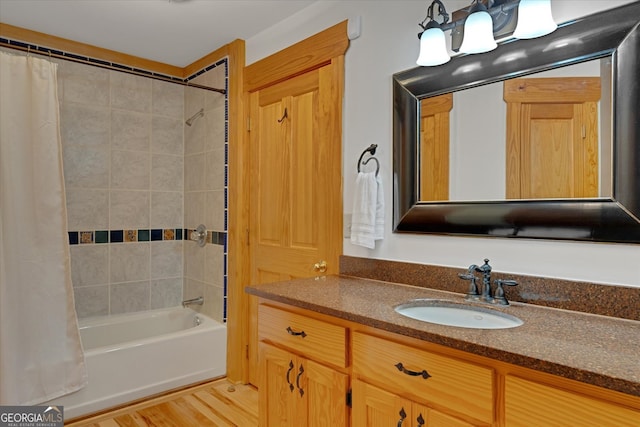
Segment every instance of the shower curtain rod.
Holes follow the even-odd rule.
[[[115,64],[109,62],[73,54],[66,54],[60,51],[56,51],[38,46],[2,38],[0,41],[0,47],[4,47],[16,50],[27,52],[27,55],[32,54],[42,55],[65,60],[73,62],[126,73],[176,84],[216,92],[222,94],[226,94],[226,90],[197,84],[175,77],[165,76],[142,70],[137,70],[133,68]]]

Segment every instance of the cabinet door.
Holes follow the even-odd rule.
[[[265,343],[260,343],[261,376],[259,392],[260,418],[261,426],[284,427],[288,426],[327,427],[345,427],[349,425],[346,397],[348,390],[349,376],[317,363]]]
[[[346,401],[349,379],[348,375],[338,372],[313,361],[301,359],[304,372],[301,377],[301,382],[300,386],[303,391],[305,417],[307,421],[305,425],[309,427],[323,427],[330,426],[340,427],[349,425],[349,416]],[[301,392],[297,390],[299,397]]]
[[[260,360],[261,365],[260,376],[259,401],[260,425],[265,427],[274,426],[272,427],[301,426],[300,420],[297,416],[297,404],[299,400],[295,384],[297,370],[299,365],[296,356],[283,350],[261,343],[260,348],[261,355]]]
[[[416,426],[421,427],[473,427],[473,425],[441,412],[416,404],[413,412],[417,422]],[[425,422],[421,424],[423,418]]]
[[[392,393],[355,379],[353,387],[353,425],[359,427],[473,427],[473,425],[404,398]]]
[[[353,407],[352,411],[353,425],[359,427],[405,427],[413,425],[412,420],[412,402],[396,395],[358,380],[353,380]]]

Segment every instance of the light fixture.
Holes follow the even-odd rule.
[[[453,20],[449,23],[449,17],[443,4],[440,0],[433,0],[427,11],[427,17],[419,24],[423,31],[418,34],[420,41],[420,52],[418,57],[417,64],[423,66],[433,66],[443,64],[449,61],[450,57],[445,42],[444,32],[451,30],[451,51],[469,54],[477,54],[491,51],[497,47],[496,40],[511,36],[520,39],[526,39],[544,36],[554,31],[558,27],[552,18],[550,0],[474,0],[470,6],[456,11],[452,14]],[[433,11],[437,5],[437,14]],[[430,21],[425,25],[426,20]]]
[[[447,48],[444,33],[441,28],[441,24],[446,24],[449,18],[443,4],[438,0],[434,0],[427,12],[427,17],[419,24],[423,30],[418,36],[420,40],[420,52],[416,64],[422,66],[434,66],[443,64],[449,61],[450,57]],[[433,8],[436,4],[438,7],[438,15],[443,21],[440,23],[435,20]],[[428,18],[430,20],[427,25],[423,25]]]

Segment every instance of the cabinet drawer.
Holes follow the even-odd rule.
[[[493,370],[466,362],[400,344],[383,339],[356,332],[353,337],[353,373],[359,376],[381,384],[397,393],[409,393],[421,399],[418,403],[432,403],[488,423],[493,423]],[[426,374],[421,375],[425,370]]]
[[[638,427],[640,423],[640,412],[576,393],[570,392],[509,375],[505,378],[505,405],[506,427],[528,427],[534,425],[553,427],[569,426],[616,427]]]
[[[267,340],[295,351],[311,359],[326,362],[339,367],[347,367],[347,337],[346,328],[322,321],[264,305],[259,305],[258,328],[259,340]]]

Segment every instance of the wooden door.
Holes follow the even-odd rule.
[[[313,266],[327,257],[332,239],[325,231],[332,226],[330,219],[323,215],[323,204],[340,193],[326,184],[325,175],[340,172],[320,160],[326,156],[325,148],[331,141],[321,141],[318,127],[320,111],[320,69],[305,74],[251,94],[251,142],[252,152],[251,211],[252,283],[264,283],[321,274]]]
[[[326,261],[325,274],[337,273],[339,257],[342,251],[342,99],[344,84],[344,55],[349,45],[346,20],[321,32],[246,67],[244,74],[245,104],[248,110],[248,126],[242,153],[247,176],[247,192],[241,194],[246,221],[237,225],[247,231],[248,247],[247,272],[243,282],[257,284],[290,277],[305,277],[319,274],[313,268],[316,263]],[[257,301],[247,295],[237,307],[247,336],[237,355],[243,359],[243,380],[257,385]],[[294,170],[286,170],[299,159]],[[279,162],[283,169],[275,168],[273,162]],[[282,188],[274,188],[275,183],[282,183]],[[305,213],[311,214],[303,221]],[[286,107],[288,116],[283,118]]]
[[[507,198],[529,199],[546,198],[580,198],[597,197],[599,193],[598,152],[598,111],[597,102],[600,98],[600,78],[575,77],[571,78],[546,78],[514,79],[504,82],[504,98],[507,103],[507,169],[506,186]]]
[[[450,112],[453,107],[453,94],[449,93],[421,100],[420,145],[420,200],[429,201],[444,201],[449,200],[449,190]]]
[[[250,94],[251,195],[250,208],[250,240],[251,284],[258,284],[291,279],[337,273],[339,257],[342,249],[341,141],[339,132],[340,128],[343,61],[338,59],[322,67],[256,91]],[[249,350],[250,364],[249,381],[256,385],[255,367],[257,362],[257,304],[254,298],[250,306],[251,319]]]

